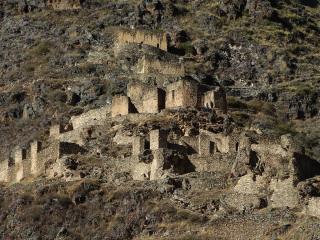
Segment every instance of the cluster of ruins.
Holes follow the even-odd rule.
[[[170,131],[160,128],[150,129],[147,135],[128,135],[118,130],[113,139],[116,144],[131,146],[131,156],[127,158],[128,164],[123,161],[119,163],[122,170],[130,172],[134,180],[158,180],[175,173],[183,174],[192,171],[203,172],[232,171],[233,176],[240,178],[233,190],[238,202],[234,202],[234,198],[225,199],[235,206],[244,199],[252,205],[259,204],[256,196],[262,195],[267,191],[272,192],[270,200],[272,207],[296,207],[301,200],[295,186],[297,181],[318,175],[319,164],[303,155],[295,146],[290,136],[285,135],[279,138],[271,139],[252,131],[243,131],[236,129],[230,132],[214,132],[200,128],[196,134],[186,131],[175,139],[169,138]],[[127,95],[113,96],[112,104],[99,109],[93,110],[71,119],[71,129],[62,128],[59,124],[51,127],[49,140],[46,145],[38,141],[31,142],[29,150],[17,146],[9,158],[1,162],[0,180],[11,183],[18,182],[31,176],[37,176],[44,175],[48,177],[62,176],[64,171],[63,166],[59,160],[63,156],[73,154],[81,154],[86,151],[84,147],[86,135],[91,134],[90,126],[101,125],[106,121],[120,122],[124,120],[134,119],[138,121],[160,115],[164,110],[193,109],[205,112],[215,111],[221,116],[226,116],[227,109],[226,94],[221,87],[207,86],[185,76],[183,61],[177,61],[175,65],[163,63],[159,58],[144,56],[138,62],[138,74],[145,74],[173,75],[179,76],[179,80],[161,85],[151,85],[141,81],[132,81],[127,86]],[[165,52],[168,48],[165,34],[150,35],[139,31],[132,32],[128,30],[118,33],[117,44],[148,44]],[[176,171],[168,156],[172,150],[182,153],[186,158],[181,160]],[[305,212],[320,215],[315,209],[319,208],[320,202],[319,198],[314,197],[309,200],[309,204]],[[146,153],[151,156],[149,161],[143,161]],[[271,175],[278,171],[278,176]],[[283,170],[280,174],[279,169]]]

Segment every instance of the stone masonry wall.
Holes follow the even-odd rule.
[[[139,30],[122,30],[117,33],[117,43],[120,44],[135,43],[140,44],[144,44],[148,45],[167,51],[168,47],[167,38],[165,33],[149,33],[145,31]]]
[[[112,103],[111,112],[112,117],[114,117],[124,115],[135,112],[134,108],[131,102],[129,97],[125,96],[114,96],[113,99]]]
[[[196,107],[198,102],[198,95],[197,97],[198,88],[196,84],[192,82],[182,80],[177,82],[170,84],[166,87],[166,94],[167,92],[166,99],[166,108],[170,108],[189,107]]]
[[[81,128],[95,125],[99,125],[103,123],[103,121],[107,119],[107,115],[110,111],[110,107],[109,105],[104,107],[88,111],[89,112],[84,113],[79,116],[75,116],[71,117],[71,121],[73,128],[73,129],[77,129]]]
[[[1,162],[0,163],[0,182],[7,182],[8,180],[8,176],[9,160],[7,159]]]
[[[47,0],[47,6],[51,7],[55,10],[70,10],[81,9],[82,6],[81,3],[83,1],[79,0]]]
[[[163,109],[165,108],[165,99],[166,95],[164,91],[158,88],[153,88],[146,91],[144,96],[143,99],[143,113],[158,113]]]
[[[226,113],[227,109],[227,105],[226,96],[225,92],[220,88],[217,89],[205,92],[203,96],[203,101],[202,105],[206,108],[211,109],[218,109],[225,113]]]
[[[146,56],[139,60],[138,65],[138,73],[145,74],[152,74],[150,73],[178,76],[184,76],[185,74],[185,70],[184,65],[183,63],[161,60],[158,58],[153,57],[144,55]]]
[[[143,112],[143,97],[145,93],[145,90],[149,87],[145,84],[140,82],[129,82],[127,86],[127,95],[130,99],[136,108],[139,113]]]
[[[162,148],[167,148],[167,133],[165,131],[157,129],[158,130],[154,130],[150,131],[150,149],[152,150],[156,150]]]
[[[299,194],[297,188],[294,186],[292,177],[289,178],[284,180],[277,180],[273,179],[270,184],[270,188],[273,193],[270,200],[271,204],[272,207],[276,208],[287,207],[292,208],[296,207],[299,203]]]

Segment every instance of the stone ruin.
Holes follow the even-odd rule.
[[[151,86],[141,82],[132,82],[127,85],[127,96],[117,96],[113,98],[111,111],[113,117],[127,115],[131,113],[158,113],[164,109],[195,108],[213,109],[220,112],[225,113],[227,112],[227,108],[226,95],[221,87],[208,87],[193,81],[182,79],[182,80],[169,84],[164,88],[159,88],[155,86]]]
[[[145,30],[136,29],[132,30],[126,29],[121,29],[123,30],[118,30],[116,34],[116,47],[118,48],[122,46],[130,43],[139,44],[143,44],[155,47],[164,51],[168,51],[168,41],[166,33],[162,32],[154,33],[145,31]]]
[[[198,131],[191,133],[187,130],[181,135],[175,136],[174,141],[170,135],[170,130],[156,127],[143,134],[127,134],[116,125],[117,130],[113,139],[114,143],[131,148],[131,155],[119,161],[117,167],[123,171],[129,171],[134,180],[156,180],[191,172],[217,172],[225,173],[229,171],[231,176],[238,180],[229,195],[224,199],[226,206],[242,211],[263,206],[267,202],[270,207],[275,208],[289,207],[296,208],[302,200],[297,187],[297,183],[320,174],[320,164],[314,160],[307,157],[294,143],[293,139],[288,135],[284,135],[279,139],[270,137],[254,131],[234,129],[226,131],[222,126],[212,129],[199,125]],[[114,96],[111,106],[106,106],[71,118],[69,128],[63,128],[59,124],[51,126],[49,140],[46,144],[36,140],[31,143],[28,149],[16,147],[11,155],[4,160],[0,162],[0,181],[12,183],[19,182],[26,178],[43,175],[50,178],[63,175],[64,171],[61,161],[61,157],[73,154],[82,154],[86,151],[83,147],[87,139],[87,127],[101,125],[110,120],[114,123],[123,123],[123,121],[134,121],[140,123],[152,119],[163,110],[168,109],[173,111],[190,108],[199,112],[209,112],[214,109],[220,117],[226,117],[227,109],[226,95],[222,87],[214,87],[201,84],[191,79],[181,77],[178,81],[159,86],[138,81],[131,81],[127,86],[127,96]],[[163,37],[146,37],[137,32],[133,35],[121,31],[121,39],[117,42],[147,44],[166,50],[167,45],[163,45]],[[318,209],[320,204],[319,197],[313,196],[308,199],[308,206],[303,210],[305,214],[320,217]],[[147,67],[147,59],[143,57],[142,62],[143,74],[155,71],[161,74],[166,74],[157,61],[153,66]],[[183,75],[182,67],[177,66],[175,74]]]
[[[47,7],[50,7],[54,9],[55,10],[72,10],[81,9],[82,7],[82,2],[83,4],[84,0],[47,0],[46,3]]]
[[[137,66],[138,72],[138,73],[143,74],[160,74],[167,75],[180,76],[184,76],[185,74],[185,69],[182,60],[178,62],[167,59],[164,60],[159,57],[160,56],[144,55],[139,61]]]
[[[62,129],[60,125],[53,125],[50,129],[50,134],[49,141],[46,145],[36,140],[30,143],[29,148],[22,148],[19,146],[15,148],[12,153],[13,157],[9,156],[4,160],[1,163],[0,181],[12,183],[19,182],[26,178],[44,175],[48,177],[54,177],[62,174],[64,170],[61,167],[59,161],[64,155],[77,154],[81,154],[86,151],[79,145],[72,142],[62,141],[59,139],[63,137]],[[47,168],[47,163],[51,163],[50,168]]]

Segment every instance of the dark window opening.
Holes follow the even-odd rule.
[[[145,141],[145,145],[144,148],[146,149],[150,149],[150,142],[149,141]]]
[[[209,150],[210,154],[216,153],[215,152],[215,143],[214,142],[210,142]]]

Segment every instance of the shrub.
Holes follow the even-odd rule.
[[[234,97],[228,97],[227,100],[228,106],[229,108],[242,109],[246,109],[248,108],[247,104],[238,99]]]
[[[42,41],[44,42],[41,42],[30,50],[30,55],[35,56],[44,56],[48,54],[53,47],[52,43],[51,43],[47,41]]]

